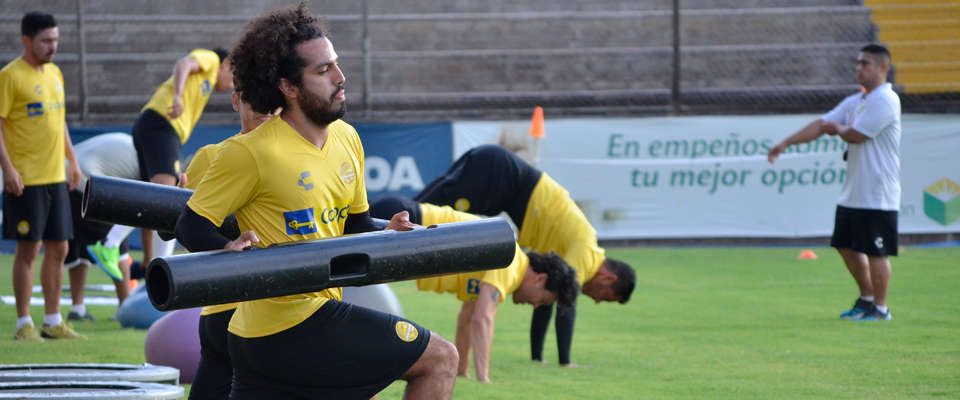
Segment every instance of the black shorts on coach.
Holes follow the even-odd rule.
[[[73,230],[67,182],[53,184],[29,186],[24,186],[22,196],[16,196],[6,191],[3,192],[3,238],[8,240],[27,241],[52,241],[69,240],[73,238]]]
[[[445,173],[434,180],[412,199],[417,202],[451,207],[459,211],[488,216],[494,216],[505,211],[517,227],[521,229],[528,203],[534,189],[543,173],[509,150],[498,145],[484,145],[472,149],[459,158]]]
[[[830,246],[835,248],[842,249],[848,249],[871,256],[885,257],[898,255],[898,211],[891,211],[860,209],[850,208],[838,205],[836,211],[835,226]]]
[[[225,399],[230,395],[233,373],[233,369],[229,353],[228,340],[228,325],[236,309],[233,309],[202,316],[201,315],[198,330],[201,348],[201,355],[197,370],[192,383],[189,399]]]
[[[158,174],[169,174],[179,179],[178,167],[181,145],[179,135],[166,118],[153,110],[148,109],[143,111],[136,121],[132,129],[133,142],[137,155],[141,180],[146,181]]]
[[[397,380],[411,368],[425,351],[430,338],[430,331],[404,318],[344,302],[329,300],[309,318],[294,327],[272,335],[256,338],[242,338],[231,333],[228,338],[230,356],[235,368],[231,400],[300,398],[311,399],[369,399]]]

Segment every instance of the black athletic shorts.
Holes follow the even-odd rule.
[[[402,211],[407,211],[409,214],[409,221],[422,226],[422,218],[420,204],[405,196],[394,193],[388,193],[377,197],[369,203],[369,210],[371,217],[389,220],[396,214]]]
[[[411,321],[389,314],[334,300],[330,300],[306,320],[285,331],[259,338],[243,338],[230,333],[228,339],[231,359],[234,367],[234,377],[231,400],[304,398],[309,399],[369,399],[405,374],[424,353],[430,338],[430,332]]]
[[[73,238],[73,231],[67,183],[64,182],[46,185],[24,186],[22,196],[16,196],[6,191],[3,192],[3,238],[8,240],[27,241],[52,241],[69,240]]]
[[[522,228],[523,220],[530,197],[543,173],[512,152],[500,146],[492,145],[485,145],[474,148],[463,155],[445,173],[434,180],[412,199],[416,202],[450,206],[459,211],[488,216],[495,216],[501,212],[506,211],[518,229]]]
[[[153,110],[148,109],[143,111],[136,121],[132,129],[133,144],[136,149],[141,180],[146,181],[158,174],[170,174],[179,180],[179,161],[181,145],[179,135],[166,118]]]
[[[193,400],[208,399],[226,399],[229,395],[231,390],[233,371],[230,357],[227,336],[229,323],[236,309],[232,309],[217,313],[201,316],[198,329],[201,348],[201,355],[198,367],[192,385],[189,399]]]
[[[858,209],[845,207],[837,205],[835,226],[830,246],[840,249],[849,249],[872,256],[884,257],[889,256],[896,256],[898,252],[898,211],[893,211]]]
[[[65,268],[69,269],[81,263],[85,264],[89,266],[95,265],[95,262],[86,250],[86,247],[95,244],[99,241],[104,242],[106,237],[113,225],[104,223],[86,220],[82,219],[82,193],[76,190],[69,193],[69,197],[71,210],[73,229],[73,239],[68,241],[69,247],[68,252],[64,262]],[[129,245],[125,238],[119,246],[121,255],[129,254]]]

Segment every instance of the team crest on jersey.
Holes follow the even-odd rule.
[[[467,286],[467,293],[475,295],[479,294],[479,291],[480,281],[476,279],[470,278],[472,279],[468,279]]]
[[[23,220],[22,219],[17,226],[18,233],[21,235],[27,235],[30,231],[30,225],[27,221]]]
[[[204,80],[201,84],[200,86],[203,98],[204,97],[206,97],[210,95],[211,91],[211,86],[209,80]]]
[[[44,109],[43,102],[37,102],[35,103],[31,103],[27,104],[27,116],[39,116],[44,114]]]
[[[317,232],[317,227],[313,208],[307,208],[307,209],[288,212],[283,212],[286,226],[286,231],[287,235],[305,235]]]
[[[461,198],[457,200],[456,200],[454,204],[454,207],[457,211],[466,212],[470,209],[470,201],[465,198]]]
[[[405,321],[398,321],[395,326],[396,332],[400,339],[406,342],[410,342],[414,341],[418,337],[419,333],[416,327],[409,323]]]
[[[344,162],[340,167],[339,171],[342,181],[346,184],[351,184],[355,181],[356,177],[356,172],[352,164],[348,162]]]

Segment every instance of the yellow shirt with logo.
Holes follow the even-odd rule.
[[[3,120],[3,134],[7,152],[12,164],[20,174],[24,185],[29,186],[52,184],[66,181],[65,166],[65,102],[62,73],[54,63],[43,64],[43,72],[39,71],[19,57],[6,65],[0,72],[0,116]]]
[[[185,172],[187,176],[187,182],[184,188],[191,189],[196,189],[202,179],[205,175],[220,149],[226,141],[218,143],[204,146],[197,151],[193,157]],[[230,303],[219,305],[202,307],[201,316],[209,315],[229,310],[236,309],[239,303]]]
[[[321,150],[308,142],[280,118],[273,118],[249,133],[231,138],[225,142],[188,203],[191,209],[219,226],[230,213],[236,214],[241,231],[254,230],[260,241],[257,246],[265,247],[271,244],[342,235],[345,221],[349,213],[361,213],[368,210],[363,168],[364,152],[359,138],[353,127],[339,120],[329,125],[327,140]],[[341,300],[343,292],[339,287],[324,291],[242,302],[231,320],[229,331],[239,336],[249,338],[266,336],[291,328],[308,318],[329,299]]]
[[[189,55],[196,59],[200,66],[201,72],[190,74],[187,79],[182,93],[183,114],[172,120],[167,117],[168,109],[173,105],[174,87],[174,75],[160,85],[150,100],[140,112],[150,109],[167,118],[180,137],[181,145],[188,140],[195,125],[200,117],[213,89],[217,83],[217,74],[221,61],[215,52],[204,49],[195,49]]]
[[[520,286],[529,264],[529,259],[517,245],[514,260],[508,267],[501,269],[454,275],[448,275],[417,280],[418,291],[434,291],[438,293],[456,293],[458,299],[462,301],[472,301],[477,299],[480,283],[486,283],[495,287],[500,293],[500,302],[504,301],[507,294],[515,292]],[[480,219],[477,216],[455,210],[448,206],[437,206],[425,203],[421,203],[422,226],[437,224],[468,221]]]
[[[595,230],[579,208],[570,197],[569,192],[547,175],[543,173],[532,194],[525,213],[523,226],[519,233],[518,243],[540,253],[554,252],[560,255],[577,273],[578,281],[581,285],[593,279],[605,258],[604,250],[598,246]]]

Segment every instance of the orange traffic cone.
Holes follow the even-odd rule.
[[[808,249],[809,250],[804,250],[799,254],[798,259],[807,259],[814,260],[818,259],[818,257],[813,251]]]
[[[533,137],[538,138],[542,138],[545,136],[544,125],[544,121],[543,110],[541,106],[537,106],[534,111],[532,118],[531,128],[529,134]]]

